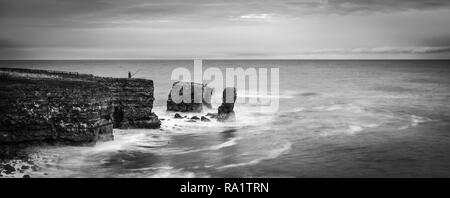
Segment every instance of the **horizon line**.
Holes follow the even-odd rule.
[[[265,60],[269,61],[274,60],[274,61],[287,60],[294,60],[315,61],[348,61],[352,60],[359,61],[357,60],[376,61],[390,60],[405,61],[403,60],[409,61],[418,60],[418,61],[422,60],[435,61],[450,61],[450,58],[308,58],[304,59],[300,58],[203,58],[205,59],[199,58],[74,58],[62,59],[38,58],[36,59],[0,59],[0,61],[87,61],[89,60],[94,61],[99,60],[97,61],[130,60],[137,60],[160,61],[170,61],[177,60],[181,61],[202,60],[260,60],[265,61]]]

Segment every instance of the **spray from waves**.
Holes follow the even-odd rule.
[[[238,163],[226,165],[216,168],[220,170],[223,169],[232,168],[236,167],[254,165],[260,163],[261,161],[273,159],[277,158],[282,155],[285,154],[287,154],[291,149],[292,144],[289,142],[284,144],[279,148],[268,152],[265,156],[251,160],[247,162]]]

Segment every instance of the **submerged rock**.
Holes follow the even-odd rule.
[[[207,116],[213,118],[217,118],[218,114],[219,113],[208,113],[204,116]]]
[[[211,98],[213,91],[213,89],[209,87],[204,84],[195,83],[191,82],[181,82],[179,81],[174,83],[168,96],[167,105],[167,111],[192,112],[200,112],[203,110],[203,106],[206,106],[208,108],[212,108],[211,103]]]
[[[198,116],[194,116],[190,118],[193,120],[199,120],[200,118]]]
[[[178,119],[182,119],[183,118],[179,113],[175,113],[174,118]]]
[[[224,89],[223,93],[222,102],[221,106],[219,106],[218,111],[218,115],[217,117],[218,121],[231,121],[235,120],[234,105],[237,97],[236,88],[232,87],[228,87]]]
[[[205,117],[206,116],[201,116],[201,121],[208,122],[211,120]]]
[[[10,174],[16,171],[16,169],[12,166],[10,164],[6,164],[2,166],[4,167],[3,168],[6,174]]]

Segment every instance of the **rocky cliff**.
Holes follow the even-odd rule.
[[[152,112],[153,102],[153,81],[141,79],[126,79],[104,78],[77,73],[22,69],[0,68],[0,146],[20,143],[41,142],[88,143],[98,141],[113,140],[112,132],[113,126],[123,128],[157,128],[161,125],[158,117]]]
[[[129,79],[125,78],[121,79],[116,79],[112,78],[112,79],[103,80],[102,83],[108,86],[111,91],[112,95],[113,114],[114,126],[116,128],[160,128],[161,123],[157,116],[152,111],[154,98],[153,96],[154,90],[153,81],[141,79]]]

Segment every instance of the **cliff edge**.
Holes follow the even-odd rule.
[[[159,128],[161,123],[157,116],[152,112],[154,98],[153,81],[144,79],[112,78],[104,78],[91,75],[67,72],[10,68],[0,68],[0,146],[45,142],[52,143],[66,143],[71,144],[92,143],[98,141],[107,141],[113,139],[113,128]],[[9,149],[0,149],[5,153]]]

